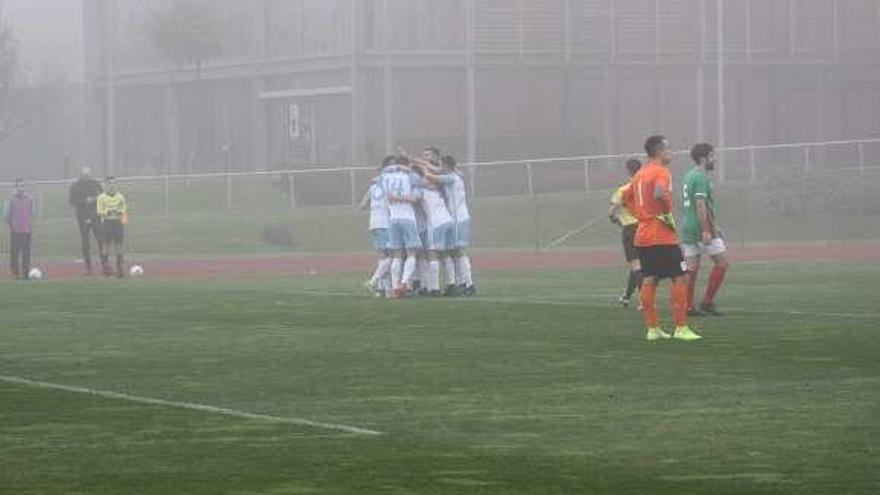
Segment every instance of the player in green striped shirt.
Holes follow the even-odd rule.
[[[714,299],[722,284],[729,265],[726,255],[726,246],[716,222],[716,210],[713,186],[709,173],[715,169],[715,157],[713,145],[701,143],[692,147],[691,156],[696,165],[685,175],[683,187],[684,220],[681,233],[684,254],[688,265],[688,300],[689,316],[701,316],[707,313],[716,316],[721,316],[715,307]],[[709,255],[715,264],[703,299],[698,311],[694,306],[694,296],[701,260],[703,254]]]

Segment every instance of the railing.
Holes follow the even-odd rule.
[[[117,179],[123,189],[146,185],[155,194],[157,189],[162,213],[173,213],[173,196],[182,188],[185,193],[197,195],[208,187],[228,212],[235,208],[239,190],[251,183],[273,178],[287,198],[286,205],[291,208],[334,205],[357,204],[376,171],[375,167],[338,167],[332,168],[160,175],[121,177]],[[642,153],[493,161],[462,164],[471,197],[528,196],[560,192],[592,192],[608,190],[624,179],[623,161],[632,157],[642,157]],[[730,180],[756,183],[766,171],[859,171],[880,167],[880,160],[868,162],[869,157],[880,157],[880,138],[872,139],[730,147],[716,152],[719,160],[719,183]],[[72,179],[37,180],[29,184],[39,199],[41,191],[73,183]],[[689,151],[674,151],[673,172],[682,172],[690,166]],[[323,187],[325,195],[315,191],[315,187]],[[0,186],[10,187],[13,183],[1,182]],[[223,190],[222,198],[217,198],[217,190]]]
[[[132,221],[126,235],[131,253],[161,256],[290,252],[364,251],[369,249],[365,213],[355,207],[377,172],[373,166],[319,169],[145,176],[118,178],[119,187],[129,201]],[[719,151],[718,187],[721,223],[731,244],[796,240],[849,242],[880,237],[880,139],[735,147]],[[472,206],[474,246],[491,249],[539,249],[615,246],[618,233],[606,220],[609,192],[627,178],[623,162],[637,153],[472,163],[462,165]],[[77,253],[76,225],[68,202],[69,180],[36,181],[26,185],[37,201],[36,253],[41,257],[69,258]],[[677,188],[690,163],[687,151],[675,151],[672,168]]]

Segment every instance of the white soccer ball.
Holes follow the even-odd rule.
[[[30,270],[28,274],[28,279],[33,280],[41,280],[43,277],[43,273],[40,269],[35,267]]]
[[[140,277],[144,275],[144,268],[140,265],[134,265],[130,268],[129,272],[131,277],[135,278]]]

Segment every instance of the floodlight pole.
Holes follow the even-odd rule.
[[[107,79],[105,136],[106,156],[105,175],[114,175],[115,171],[116,149],[116,81],[114,52],[116,48],[116,0],[110,0],[105,5],[104,17],[105,25],[104,45],[105,57],[105,71]]]
[[[726,147],[725,131],[725,90],[724,41],[723,29],[724,27],[724,11],[723,0],[717,0],[717,28],[718,62],[717,66],[718,96],[718,148],[719,182],[724,182],[725,178],[725,162],[723,149]]]

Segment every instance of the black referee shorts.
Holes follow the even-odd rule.
[[[678,245],[658,245],[638,248],[642,274],[646,277],[653,277],[659,279],[680,277],[685,275],[687,271],[687,267],[681,249]]]
[[[639,259],[638,249],[634,245],[635,236],[637,231],[638,225],[636,222],[635,224],[624,226],[622,230],[622,243],[626,261],[631,262]]]
[[[102,222],[101,229],[101,236],[104,243],[111,243],[122,244],[124,241],[124,226],[121,220],[117,220],[107,219]]]

